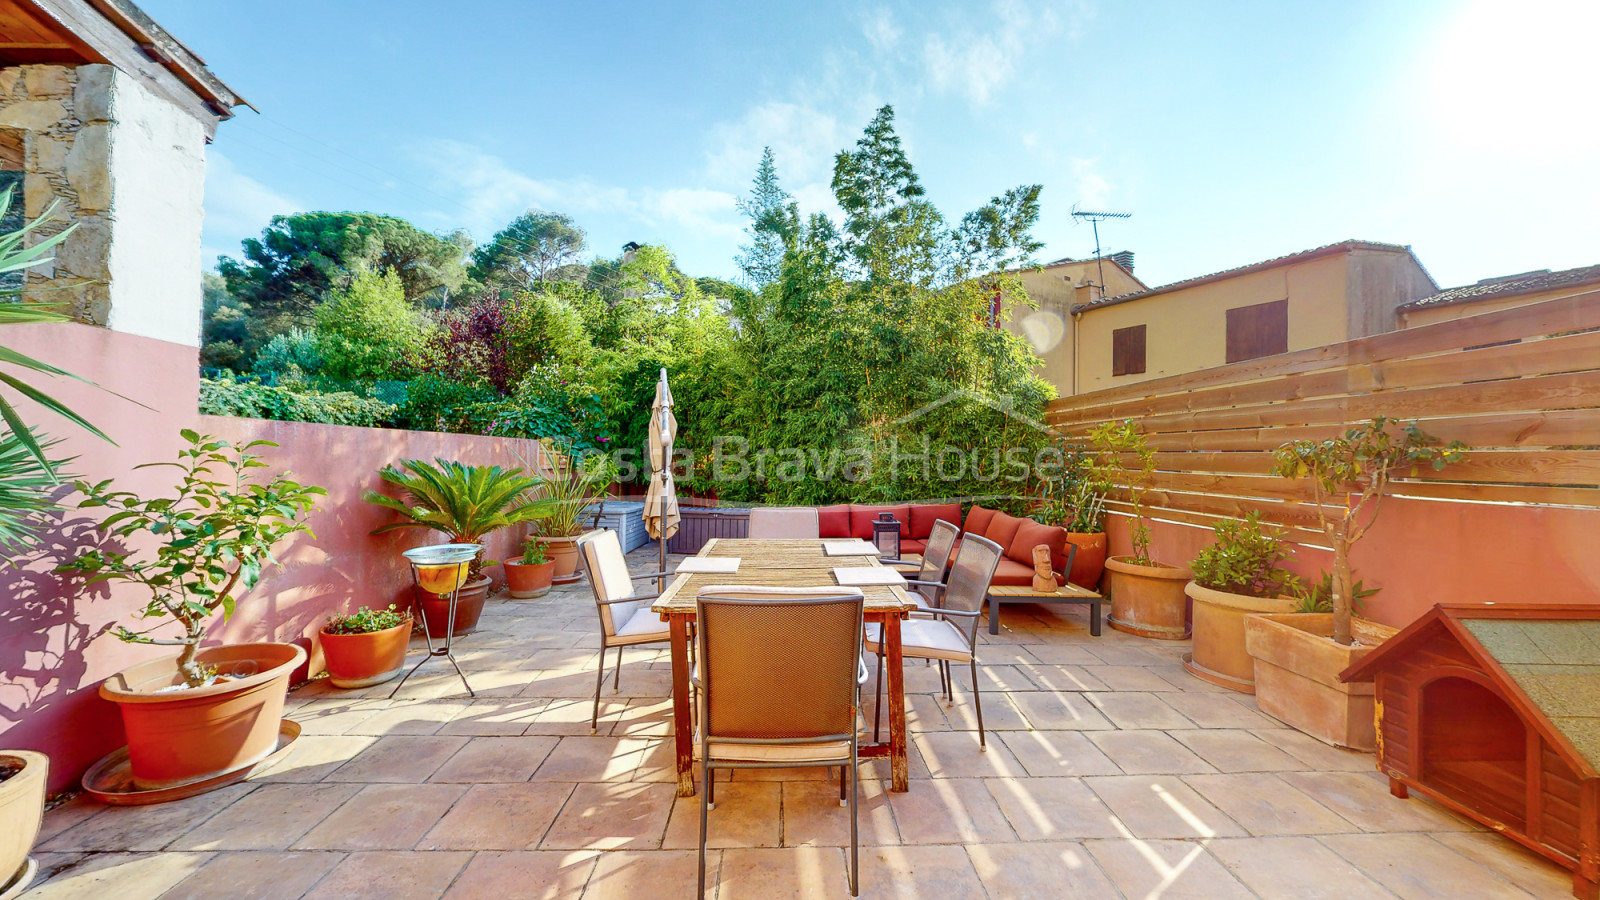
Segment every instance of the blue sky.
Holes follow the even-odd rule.
[[[900,133],[932,199],[952,219],[1017,183],[1043,183],[1040,260],[1093,253],[1090,230],[1069,218],[1073,204],[1133,212],[1133,219],[1101,227],[1107,250],[1136,250],[1138,275],[1155,285],[1350,238],[1410,244],[1443,287],[1514,272],[1600,263],[1600,87],[1587,43],[1600,26],[1600,5],[1588,0],[1346,0],[1342,2],[1038,2],[582,3],[372,0],[277,0],[268,6],[212,0],[142,0],[143,6],[259,108],[222,125],[208,155],[206,265],[280,213],[316,209],[364,209],[402,216],[432,231],[465,228],[479,240],[529,206],[569,213],[588,230],[594,251],[614,254],[628,240],[669,245],[689,273],[731,276],[743,225],[732,204],[747,188],[763,145],[773,145],[781,178],[806,211],[830,209],[831,155],[854,142],[878,105],[894,104]]]

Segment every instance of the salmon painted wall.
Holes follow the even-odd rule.
[[[1377,525],[1355,546],[1352,556],[1357,579],[1381,592],[1366,601],[1364,616],[1400,628],[1441,602],[1600,603],[1600,518],[1600,510],[1443,502],[1392,497],[1384,500]],[[1152,521],[1153,555],[1161,562],[1183,566],[1214,539],[1211,530],[1179,523]],[[1318,577],[1332,566],[1332,551],[1301,545],[1286,567],[1305,577]],[[1131,553],[1129,517],[1114,515],[1107,517],[1112,554]]]
[[[300,534],[278,549],[283,568],[271,571],[240,601],[237,614],[226,624],[217,619],[209,643],[265,639],[298,642],[313,649],[312,672],[322,666],[311,637],[330,613],[405,602],[411,579],[400,550],[440,540],[439,534],[417,530],[372,537],[369,532],[390,518],[359,498],[362,490],[381,487],[376,470],[399,459],[444,457],[474,464],[520,465],[514,450],[535,459],[535,442],[473,436],[198,416],[198,362],[195,348],[83,325],[10,326],[7,343],[118,392],[120,397],[75,380],[53,379],[48,390],[109,434],[117,446],[78,433],[37,408],[20,407],[26,420],[65,440],[56,455],[77,457],[64,471],[87,480],[114,479],[118,487],[149,495],[171,489],[171,474],[162,468],[134,470],[139,464],[176,458],[182,428],[194,428],[234,442],[265,439],[282,446],[263,449],[266,461],[330,492],[310,521],[317,538]],[[54,566],[73,557],[91,538],[92,517],[68,509],[45,537],[41,550],[0,571],[0,725],[0,747],[41,750],[52,757],[50,790],[70,788],[91,763],[125,743],[118,710],[97,695],[98,682],[131,664],[173,654],[172,648],[125,644],[108,633],[116,624],[136,624],[132,614],[145,605],[139,591],[102,585],[86,590],[53,574]],[[521,540],[521,531],[497,535],[490,543],[490,557],[502,560]]]

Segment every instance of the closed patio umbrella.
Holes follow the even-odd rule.
[[[677,422],[672,412],[673,400],[668,383],[666,370],[662,367],[653,404],[649,430],[649,455],[652,474],[643,512],[643,519],[649,534],[660,542],[660,560],[664,571],[666,541],[677,532],[680,520],[677,498],[671,472],[672,451],[677,429]]]

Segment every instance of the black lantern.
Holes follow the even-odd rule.
[[[892,513],[884,512],[873,522],[873,542],[877,549],[880,557],[884,559],[898,560],[900,556],[900,523],[894,518]]]

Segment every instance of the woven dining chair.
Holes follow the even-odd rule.
[[[936,605],[938,594],[943,587],[945,573],[950,561],[951,552],[961,529],[943,519],[935,521],[925,547],[915,578],[908,578],[907,582],[915,591],[920,611],[927,611]]]
[[[946,581],[933,587],[935,601],[922,617],[909,618],[902,622],[902,657],[932,660],[939,664],[942,686],[948,702],[953,702],[953,689],[949,663],[966,663],[970,667],[981,749],[987,751],[977,677],[975,644],[983,603],[1003,551],[998,544],[980,536],[969,535],[964,537]],[[882,624],[870,622],[865,628],[867,650],[878,655],[874,710],[874,740],[879,736],[884,649],[881,640]]]
[[[633,582],[637,580],[659,578],[671,573],[657,572],[630,574],[616,531],[598,530],[579,536],[577,543],[597,608],[601,627],[601,646],[590,732],[597,731],[599,700],[604,678],[606,651],[614,646],[618,650],[613,693],[619,691],[623,647],[670,641],[670,626],[651,610],[650,601],[659,595],[659,591],[639,592]]]
[[[748,537],[754,539],[817,539],[820,534],[820,522],[817,510],[811,507],[757,507],[750,510],[748,524]]]
[[[866,668],[861,656],[864,600],[861,590],[839,586],[785,587],[723,585],[702,588],[696,598],[698,661],[693,679],[698,717],[695,751],[702,764],[702,802],[699,838],[699,896],[704,896],[708,814],[715,806],[715,769],[839,766],[840,804],[850,808],[849,882],[852,896],[858,896],[858,790],[857,723]]]

